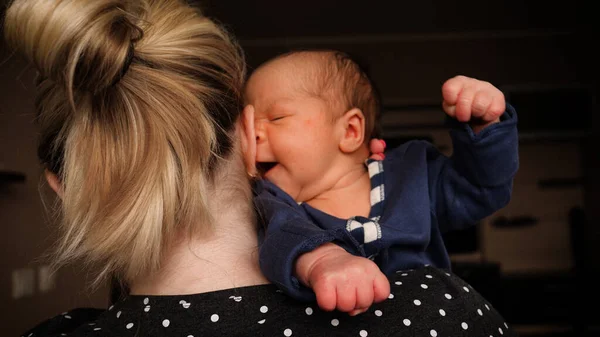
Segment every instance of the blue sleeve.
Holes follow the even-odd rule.
[[[507,104],[507,110],[502,117],[500,122],[489,126],[476,135],[469,125],[452,120],[453,127],[450,132],[453,145],[453,153],[449,158],[438,152],[435,148],[431,147],[427,150],[429,190],[432,209],[442,232],[467,228],[505,206],[510,201],[514,177],[519,167],[518,148],[517,116],[513,107]]]
[[[310,251],[327,242],[335,242],[347,250],[358,245],[348,232],[343,228],[325,230],[310,221],[293,199],[275,186],[268,182],[259,182],[255,190],[255,202],[260,229],[259,234],[260,241],[259,260],[261,270],[268,279],[293,298],[303,301],[315,301],[314,291],[302,284],[294,275],[295,260],[302,254]]]

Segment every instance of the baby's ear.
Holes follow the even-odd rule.
[[[357,108],[353,108],[345,113],[344,114],[339,121],[344,130],[339,146],[341,151],[345,153],[352,153],[361,147],[364,143],[365,125],[365,117],[361,110]]]
[[[256,165],[256,132],[254,124],[254,107],[251,105],[247,105],[242,112],[241,121],[241,130],[240,134],[242,150],[245,164],[247,172],[250,176],[254,176],[257,172]]]

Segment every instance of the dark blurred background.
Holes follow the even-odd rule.
[[[389,148],[414,138],[430,140],[448,155],[452,152],[441,106],[441,85],[446,79],[460,74],[489,81],[501,89],[519,114],[520,169],[515,180],[513,198],[508,206],[485,219],[473,229],[445,236],[455,271],[488,299],[523,336],[600,336],[598,280],[600,273],[600,158],[597,146],[600,133],[598,106],[598,29],[592,1],[569,1],[552,4],[540,1],[386,1],[252,1],[208,0],[194,2],[210,16],[220,21],[238,38],[246,54],[250,70],[278,53],[301,48],[327,48],[343,50],[353,55],[367,67],[381,92],[384,106],[383,135]],[[22,59],[13,55],[0,43],[0,222],[1,234],[0,308],[2,315],[2,335],[15,335],[43,319],[78,305],[105,306],[108,300],[107,288],[89,292],[85,287],[87,276],[76,268],[61,270],[57,275],[48,275],[45,262],[37,259],[50,247],[52,227],[44,215],[38,189],[40,169],[35,158],[36,131],[31,123],[33,116],[33,73]]]

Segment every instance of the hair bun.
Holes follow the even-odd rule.
[[[127,63],[131,58],[132,42],[142,37],[142,30],[131,21],[135,8],[128,8],[131,2],[120,0],[51,0],[40,1],[16,0],[8,10],[5,22],[5,35],[8,43],[20,51],[34,63],[42,76],[65,85],[68,91],[81,90],[95,92],[105,89],[117,82],[123,74],[123,70],[128,68]]]

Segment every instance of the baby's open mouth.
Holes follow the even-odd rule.
[[[259,162],[256,164],[258,173],[261,177],[264,177],[268,172],[270,170],[278,164],[277,162]]]

